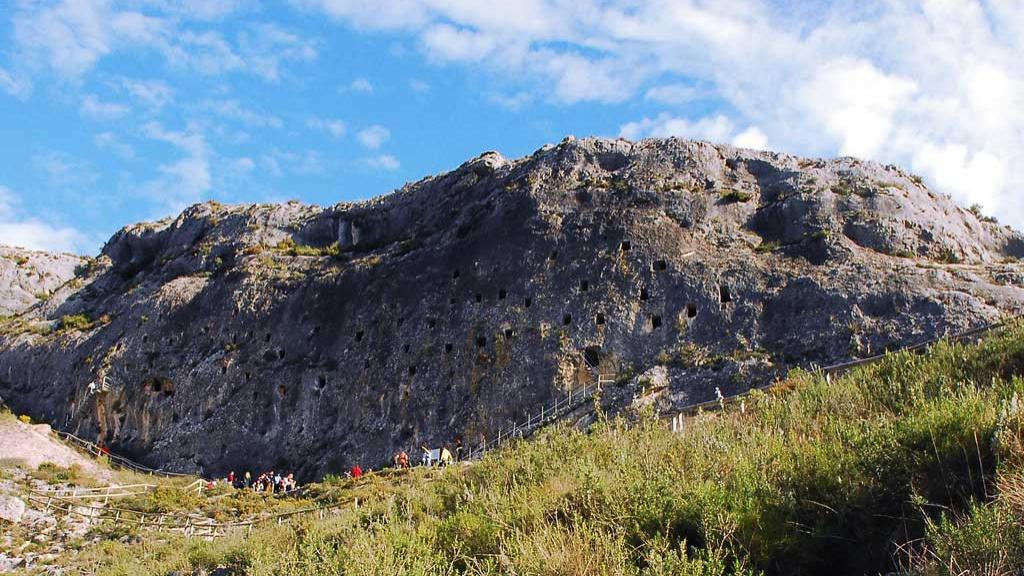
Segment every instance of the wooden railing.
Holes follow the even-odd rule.
[[[97,458],[106,458],[112,468],[128,470],[141,474],[165,477],[192,477],[196,475],[173,472],[150,468],[132,461],[124,457],[112,453],[108,450],[104,450],[97,445],[67,432],[53,431],[60,439]]]

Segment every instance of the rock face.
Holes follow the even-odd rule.
[[[48,300],[52,292],[74,278],[76,269],[84,262],[81,257],[68,254],[54,254],[0,246],[0,316],[8,317],[19,314],[42,301]]]
[[[0,519],[13,524],[19,523],[25,512],[25,503],[17,497],[5,495],[0,495]]]
[[[437,445],[460,435],[469,446],[591,377],[587,362],[616,381],[603,394],[609,410],[622,406],[651,383],[639,376],[657,365],[662,409],[765,383],[791,367],[840,361],[997,320],[1023,309],[1024,236],[967,212],[899,169],[851,159],[815,160],[672,139],[641,141],[569,139],[514,162],[488,152],[447,174],[431,177],[372,201],[321,208],[297,204],[240,206],[196,205],[174,219],[126,227],[112,238],[75,286],[63,289],[0,340],[0,394],[15,408],[156,466],[211,474],[244,469],[291,469],[306,477],[385,461],[395,449]]]

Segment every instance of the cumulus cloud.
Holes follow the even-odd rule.
[[[390,139],[391,134],[389,129],[381,125],[372,125],[360,131],[357,135],[359,142],[365,147],[372,150],[378,149]]]
[[[359,163],[370,169],[385,171],[394,171],[400,169],[400,162],[396,157],[386,154],[382,154],[380,155],[364,158]]]
[[[982,202],[985,211],[1024,226],[1024,150],[1019,143],[1024,130],[1024,3],[999,0],[918,0],[910,2],[842,0],[794,9],[777,0],[739,0],[730,4],[691,0],[578,0],[526,0],[514,3],[481,3],[468,0],[395,1],[383,9],[355,0],[292,0],[304,9],[318,10],[341,23],[361,29],[398,31],[415,36],[424,55],[433,62],[462,64],[490,72],[508,86],[507,93],[525,93],[562,104],[581,102],[620,102],[642,95],[647,101],[672,108],[664,114],[624,123],[625,135],[675,134],[721,140],[752,147],[771,145],[784,151],[812,155],[846,154],[904,165],[922,174],[929,183],[965,203]],[[699,99],[702,105],[698,114],[682,114],[681,108]]]
[[[89,240],[85,234],[71,227],[50,225],[36,218],[24,216],[19,209],[20,201],[13,191],[0,184],[0,244],[28,249],[61,252],[79,252],[88,246]]]
[[[336,138],[344,136],[347,130],[347,125],[343,120],[327,118],[311,117],[307,121],[307,126],[313,130],[325,132]]]

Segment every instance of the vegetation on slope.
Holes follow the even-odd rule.
[[[436,478],[420,472],[392,481],[376,478],[363,485],[362,503],[323,520],[311,519],[212,542],[168,540],[107,543],[93,553],[90,571],[137,574],[225,567],[230,574],[639,574],[664,575],[779,574],[871,574],[893,570],[913,574],[1008,573],[1024,564],[1024,419],[1018,403],[1024,387],[1024,326],[1015,326],[974,346],[940,344],[924,355],[901,353],[829,383],[814,374],[796,372],[773,394],[752,393],[742,412],[737,407],[692,418],[682,434],[674,434],[653,417],[641,415],[637,424],[606,420],[586,433],[566,428],[549,429],[533,441],[490,455],[479,464],[452,467]]]

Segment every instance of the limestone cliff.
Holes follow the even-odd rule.
[[[1024,236],[959,207],[898,168],[850,159],[816,160],[673,139],[641,141],[569,139],[514,161],[489,152],[446,174],[430,177],[372,201],[321,207],[299,205],[195,205],[176,218],[127,227],[111,238],[98,259],[26,317],[5,326],[0,348],[0,394],[18,410],[88,438],[102,437],[115,449],[154,465],[213,474],[238,468],[286,467],[307,477],[386,459],[393,449],[437,444],[461,435],[469,445],[585,379],[584,355],[618,380],[604,394],[610,410],[627,403],[643,383],[637,375],[658,364],[669,386],[659,401],[665,407],[709,399],[716,386],[728,393],[768,381],[791,367],[834,362],[997,320],[1024,307]]]

